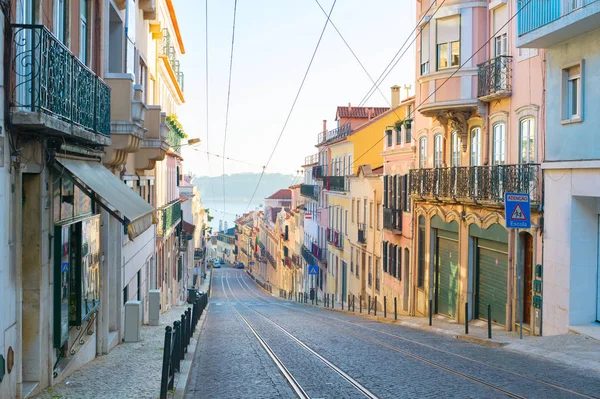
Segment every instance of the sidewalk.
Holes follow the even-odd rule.
[[[341,310],[341,303],[337,302],[334,309],[328,308],[329,310],[354,314],[375,321],[385,322],[447,335],[455,338],[493,347],[501,347],[506,350],[532,355],[564,363],[571,366],[600,371],[600,340],[582,334],[572,333],[563,335],[543,337],[529,335],[527,331],[523,330],[523,339],[519,339],[519,331],[507,332],[504,326],[492,324],[492,339],[488,339],[487,320],[472,320],[469,324],[469,335],[465,334],[465,325],[443,316],[433,315],[431,328],[428,317],[422,317],[398,315],[394,321],[393,302],[388,310],[386,319],[383,315],[383,309],[377,309],[377,316],[367,314],[367,310],[363,308],[359,314],[359,308],[355,306],[355,312],[348,311],[347,303],[344,303],[344,311]],[[323,308],[323,304],[320,300],[318,307]],[[314,306],[309,301],[308,305]]]
[[[100,398],[105,399],[120,398],[159,398],[160,389],[162,362],[165,331],[165,327],[180,319],[182,313],[190,306],[186,303],[182,306],[174,306],[169,310],[161,314],[159,326],[142,326],[141,333],[141,341],[136,343],[121,343],[114,348],[106,355],[98,357],[75,372],[57,385],[47,388],[33,398],[40,399],[61,399]],[[186,357],[191,359],[194,353],[198,336],[203,320],[201,320],[190,345]],[[175,382],[176,392],[185,389],[180,386],[188,377],[183,375],[186,370],[184,360],[182,373],[176,376]],[[210,269],[199,290],[207,292],[210,284],[211,274]]]

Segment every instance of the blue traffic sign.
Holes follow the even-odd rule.
[[[316,266],[309,266],[309,269],[308,274],[311,275],[318,275],[318,267]]]
[[[506,228],[531,228],[530,198],[529,194],[511,193],[505,193],[505,208]]]

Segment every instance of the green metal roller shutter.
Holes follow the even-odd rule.
[[[458,234],[453,232],[438,230],[436,261],[436,303],[437,313],[456,318],[457,314],[458,286]]]
[[[477,302],[478,318],[487,319],[487,305],[491,304],[491,317],[493,322],[505,325],[506,320],[507,283],[508,273],[508,248],[507,244],[487,240],[479,238],[477,242],[477,255],[476,298]]]

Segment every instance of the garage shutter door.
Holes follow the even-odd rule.
[[[508,249],[506,244],[486,240],[482,239],[478,239],[477,255],[477,302],[478,318],[487,319],[487,305],[491,304],[491,311],[492,321],[501,324],[506,324],[506,318],[507,284],[508,270],[507,253]]]
[[[436,297],[437,313],[456,318],[457,312],[458,288],[458,236],[456,233],[444,231],[438,231],[436,265]]]

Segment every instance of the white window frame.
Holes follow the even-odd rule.
[[[441,133],[434,135],[434,168],[441,168],[443,165],[443,137]]]
[[[536,162],[536,145],[535,124],[536,120],[532,117],[525,117],[519,120],[519,163],[523,164]],[[528,157],[523,156],[524,152],[523,139],[525,132],[530,140],[527,140]],[[531,145],[533,145],[533,156],[532,153]],[[523,128],[526,127],[527,131]]]
[[[431,30],[430,24],[426,24],[421,28],[420,37],[420,75],[427,75],[430,71],[430,28]],[[425,46],[423,44],[425,43],[427,44],[425,53],[423,50]]]
[[[79,54],[79,58],[83,64],[88,65],[88,61],[90,58],[89,49],[90,51],[89,38],[89,26],[88,22],[90,6],[89,8],[89,0],[80,0],[80,35],[79,39],[80,45]]]
[[[503,122],[498,122],[493,125],[492,132],[492,165],[506,165],[506,124]]]
[[[419,168],[425,168],[427,165],[427,138],[422,136],[419,140]]]
[[[457,131],[453,131],[451,135],[451,141],[452,139],[451,148],[451,166],[454,167],[459,167],[461,164],[461,142],[460,137]]]
[[[66,15],[67,13],[66,0],[54,0],[54,33],[57,39],[62,43],[66,45],[66,19],[67,21]]]
[[[496,57],[508,55],[508,42],[507,33],[503,33],[496,36],[495,35],[494,42],[494,57]]]
[[[561,111],[562,109],[561,120],[561,124],[580,123],[583,121],[583,69],[583,59],[575,63],[562,67],[561,103]],[[575,95],[573,95],[572,88],[575,83],[577,87]],[[573,112],[573,98],[575,98],[576,104],[576,110]],[[580,70],[575,73],[573,71],[576,67]]]
[[[470,132],[470,166],[481,166],[481,127],[473,127]]]

